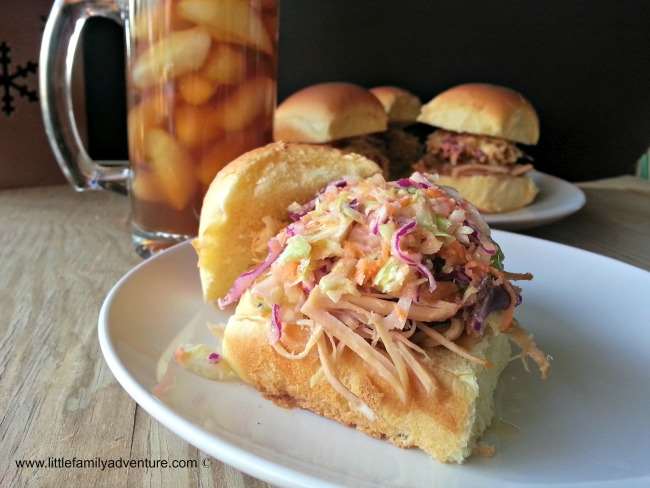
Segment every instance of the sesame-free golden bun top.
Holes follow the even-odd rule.
[[[280,222],[287,222],[287,207],[293,202],[305,203],[330,182],[344,177],[365,178],[382,171],[376,164],[363,156],[352,153],[346,154],[332,147],[303,144],[292,144],[279,142],[267,145],[244,154],[223,168],[214,179],[205,196],[200,216],[199,233],[193,244],[198,255],[198,264],[204,299],[209,302],[225,295],[237,277],[253,265],[253,243],[264,227],[263,219],[268,216]]]
[[[507,87],[481,83],[469,83],[453,87],[441,93],[423,106],[417,120],[433,126],[457,132],[490,136],[530,145],[536,144],[539,139],[539,121],[535,109],[523,95]]]
[[[378,98],[388,115],[389,122],[402,125],[414,123],[419,115],[422,104],[419,98],[412,93],[404,89],[393,86],[378,86],[380,87],[371,88],[370,92]]]
[[[307,87],[291,95],[276,108],[274,119],[274,141],[313,143],[326,143],[345,138],[385,131],[387,127],[388,116],[378,99],[363,87],[349,83],[333,82],[317,84]]]

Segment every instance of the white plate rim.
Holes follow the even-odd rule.
[[[166,256],[184,251],[190,244],[189,240],[175,245],[140,263],[124,274],[109,291],[101,307],[98,319],[98,336],[101,350],[106,363],[118,382],[131,397],[150,415],[168,429],[195,447],[215,458],[251,476],[275,485],[300,488],[341,488],[345,486],[302,473],[296,470],[264,459],[232,444],[213,433],[209,433],[189,421],[155,398],[149,391],[139,384],[120,360],[110,338],[108,316],[111,305],[123,285],[134,275],[155,260],[162,259]],[[532,240],[545,245],[557,246],[572,252],[584,253],[593,258],[604,259],[623,266],[627,271],[635,273],[648,271],[617,259],[579,248],[544,239],[501,230],[492,230],[497,234],[494,239],[498,242],[498,234],[506,234],[517,239]],[[570,486],[587,486],[612,487],[626,480],[608,480],[597,482],[572,482]],[[503,486],[508,486],[508,482],[504,480]],[[557,486],[565,486],[561,483]]]
[[[582,209],[586,203],[586,196],[583,190],[575,184],[553,175],[535,170],[533,176],[552,183],[555,186],[562,186],[570,190],[574,195],[576,199],[565,206],[557,206],[546,209],[538,210],[534,210],[535,201],[529,206],[523,208],[529,210],[532,208],[533,215],[518,215],[517,213],[523,209],[497,214],[482,214],[486,221],[491,226],[506,226],[502,228],[517,229],[533,228],[560,220]]]

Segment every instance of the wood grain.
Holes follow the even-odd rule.
[[[587,200],[585,207],[577,213],[560,222],[528,231],[526,234],[563,243],[615,258],[646,270],[650,270],[650,182],[642,182],[648,187],[649,191],[612,189],[605,187],[599,188],[583,187]]]
[[[127,199],[108,193],[77,194],[67,187],[58,186],[37,189],[0,191],[0,382],[0,487],[45,486],[104,486],[114,488],[133,486],[202,486],[260,488],[268,486],[203,454],[161,426],[135,404],[114,379],[101,357],[96,330],[98,312],[103,298],[117,279],[140,260],[132,250],[129,236]],[[16,468],[15,459],[46,459],[51,456],[71,458],[196,459],[199,469],[125,469],[93,470]],[[201,461],[207,458],[206,467]]]
[[[80,194],[62,186],[0,192],[0,431],[0,487],[27,486],[182,486],[260,488],[269,486],[210,458],[168,431],[137,406],[116,382],[101,357],[96,332],[97,315],[104,296],[119,277],[139,261],[131,247],[128,224],[128,202],[125,198],[105,192]],[[650,270],[650,191],[601,188],[585,188],[588,203],[582,211],[559,223],[533,230],[527,234],[562,242],[619,259]],[[198,460],[199,467],[192,469],[130,469],[92,470],[16,468],[15,459],[46,459],[51,456],[71,458],[192,459]]]

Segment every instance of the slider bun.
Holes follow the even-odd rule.
[[[539,138],[539,120],[534,108],[521,94],[508,88],[487,84],[472,83],[456,86],[443,92],[424,105],[417,120],[430,125],[457,132],[491,136],[525,144],[533,145],[537,143]]]
[[[273,143],[244,154],[223,168],[214,179],[205,196],[201,213],[198,237],[193,241],[199,259],[198,264],[205,301],[213,301],[226,294],[236,277],[252,265],[253,253],[251,245],[264,226],[262,219],[269,216],[279,221],[287,221],[287,206],[295,201],[303,203],[309,200],[328,183],[346,176],[365,178],[382,171],[374,162],[357,154],[345,154],[338,150],[328,147],[297,144]]]
[[[387,116],[381,103],[366,89],[350,83],[322,83],[305,88],[293,94],[277,107],[274,118],[274,141],[313,143],[326,143],[340,139],[384,131],[387,127]]]
[[[508,176],[482,175],[450,177],[441,175],[437,181],[438,184],[453,187],[459,192],[461,196],[470,202],[482,212],[489,213],[500,213],[515,210],[530,204],[538,193],[538,189],[534,182],[527,176]]]
[[[419,98],[410,92],[401,88],[392,86],[381,86],[370,89],[370,92],[378,98],[388,115],[389,123],[406,124],[415,123],[419,114],[422,104]]]
[[[377,438],[385,438],[399,447],[418,447],[442,462],[461,462],[471,453],[477,438],[491,422],[494,412],[493,393],[501,372],[510,359],[511,349],[506,335],[488,333],[474,346],[464,344],[473,354],[487,358],[494,365],[489,368],[478,366],[441,347],[430,350],[431,365],[421,362],[435,380],[437,389],[428,397],[413,375],[410,379],[410,397],[405,404],[401,403],[392,389],[355,354],[346,348],[334,365],[337,375],[348,389],[363,400],[376,414],[377,419],[373,421],[351,408],[345,399],[332,388],[324,377],[310,387],[310,380],[321,364],[315,347],[303,360],[292,360],[283,358],[269,345],[268,334],[270,317],[261,316],[250,293],[246,291],[226,326],[223,343],[223,355],[241,379],[257,388],[267,398],[284,407],[300,407],[353,427]],[[307,339],[299,326],[284,325],[283,336],[300,350]],[[488,320],[500,320],[498,313],[493,313]]]

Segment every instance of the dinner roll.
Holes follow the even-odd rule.
[[[388,116],[378,99],[367,90],[351,83],[322,83],[305,88],[293,94],[277,107],[274,119],[274,141],[313,143],[326,143],[345,138],[385,131],[387,127]]]

